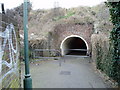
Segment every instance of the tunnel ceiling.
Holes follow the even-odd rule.
[[[69,41],[70,47],[72,49],[87,49],[85,42],[80,38],[76,37],[73,37],[72,40]]]

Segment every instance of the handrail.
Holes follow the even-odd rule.
[[[77,51],[89,51],[86,49],[64,49],[64,51],[72,50]]]
[[[61,52],[60,50],[52,49],[33,49],[35,50],[31,50],[35,53],[37,51],[39,52],[40,50],[40,52],[47,51],[52,51],[57,53],[57,56],[56,54],[57,57],[53,56],[45,57],[43,56],[39,57],[35,57],[35,54],[33,55],[35,59],[36,58],[57,58],[62,57]]]
[[[59,59],[63,57],[61,54],[61,50],[55,49],[35,49],[31,51],[33,51],[33,58],[36,59],[34,58],[39,59],[53,59],[57,58],[59,61],[59,66],[61,66],[61,59]],[[48,57],[42,56],[38,56],[34,54],[37,52],[42,52],[42,53],[46,51],[50,52],[48,51],[52,52],[50,51],[55,52],[57,52],[55,54],[57,55],[54,56],[46,56]],[[89,51],[86,49],[66,49],[64,50],[69,50],[82,51]],[[64,61],[65,63],[65,59],[63,59]],[[50,54],[49,53],[49,55],[50,55]]]
[[[60,50],[52,49],[35,49],[31,51],[35,52],[32,54],[34,54],[33,57],[39,59],[53,59],[62,57]],[[37,58],[34,53],[36,52],[34,51],[43,51],[41,52],[46,51],[53,51],[59,53],[57,57],[50,56],[48,57],[43,57],[45,56],[41,57],[38,56]],[[59,66],[61,66],[61,59],[59,59]],[[65,58],[64,61],[65,63]]]
[[[55,49],[36,49],[32,50],[34,53],[33,57],[34,55],[34,58],[55,58],[62,57],[61,52],[61,50]],[[56,57],[54,56],[43,57],[45,56],[38,57],[35,57],[35,52],[38,52],[36,51],[40,52],[49,51],[56,52],[57,53]],[[86,51],[87,52],[89,50],[85,49],[64,49],[64,51],[68,51],[72,50],[77,51]]]

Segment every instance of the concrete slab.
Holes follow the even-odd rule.
[[[60,60],[62,61],[61,66],[59,66],[59,62],[58,60],[54,60],[44,61],[37,62],[30,64],[30,69],[32,77],[33,83],[33,88],[106,88],[108,87],[99,75],[94,69],[91,63],[89,63],[89,58],[87,57],[71,57],[67,56]],[[22,79],[23,77],[24,69],[23,68],[22,75]],[[63,62],[64,60],[62,59],[65,59],[65,62]]]

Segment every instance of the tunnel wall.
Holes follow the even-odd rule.
[[[61,43],[60,47],[62,54],[62,55],[66,55],[69,51],[65,49],[67,49],[72,48],[69,46],[71,46],[69,42],[73,40],[75,39],[73,38],[78,38],[84,42],[87,48],[86,47],[87,51],[89,49],[88,44],[84,39],[84,38],[81,37],[77,35],[69,35],[71,36],[67,36]],[[77,47],[77,49],[78,49],[78,48]],[[67,51],[64,51],[65,50]]]
[[[71,38],[69,36],[63,40],[60,46],[60,47],[62,54],[63,55],[67,54],[69,51],[65,49],[69,49],[70,47],[69,43],[71,40]],[[65,51],[64,52],[64,50],[65,50]]]
[[[90,23],[86,24],[76,24],[78,25],[74,24],[62,24],[56,25],[55,29],[54,27],[54,32],[52,34],[50,38],[51,38],[50,44],[51,43],[52,44],[51,47],[51,49],[60,49],[60,46],[63,40],[67,37],[72,35],[76,35],[81,37],[87,42],[88,46],[88,50],[91,51],[91,36],[93,32],[94,25]]]

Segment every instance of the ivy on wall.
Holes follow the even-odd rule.
[[[112,66],[111,72],[114,72],[112,73],[111,73],[111,77],[118,82],[118,83],[120,87],[120,1],[116,2],[111,2],[108,0],[108,2],[106,2],[106,4],[109,8],[109,10],[111,18],[111,22],[113,23],[114,27],[112,31],[111,32],[110,41],[111,39],[111,47],[113,47],[112,50],[112,63],[113,61]]]
[[[97,42],[95,48],[96,46],[96,65],[97,69],[98,69],[105,73],[116,82],[118,82],[118,86],[120,87],[120,1],[118,2],[111,2],[108,0],[108,2],[106,2],[106,4],[109,8],[110,15],[111,17],[110,19],[113,24],[114,27],[110,33],[111,33],[110,36],[110,45],[109,50],[103,48],[106,48],[104,47],[102,41],[104,40],[100,40]]]

